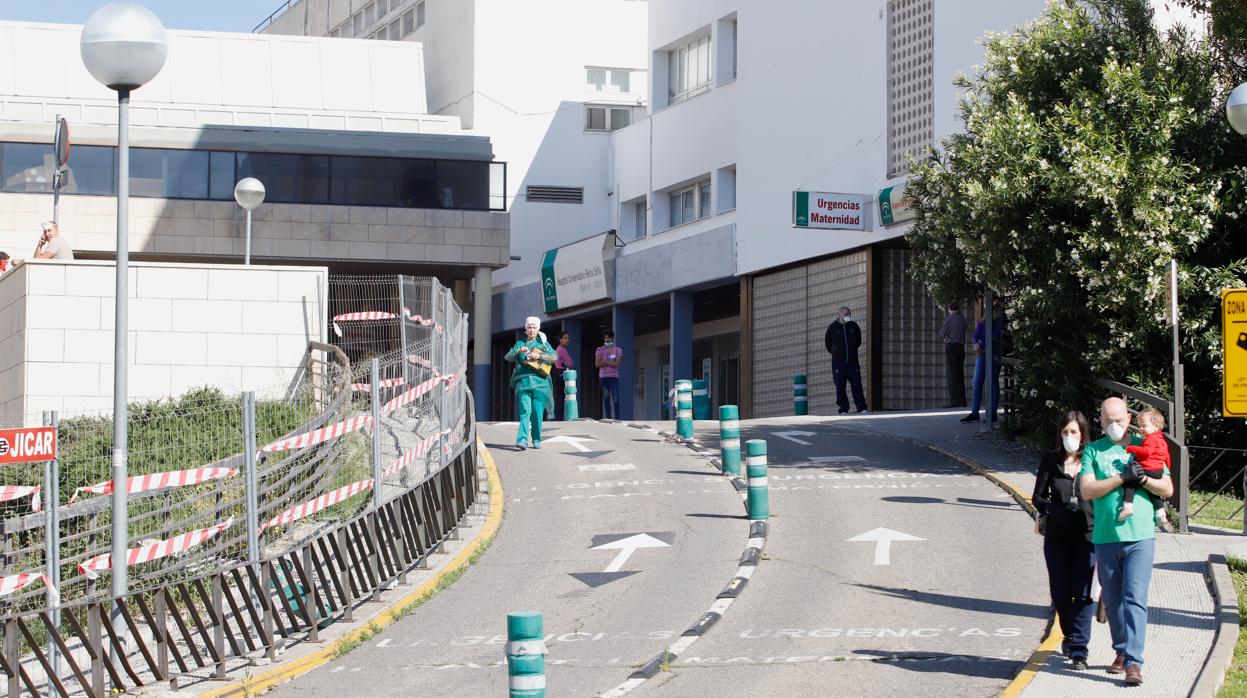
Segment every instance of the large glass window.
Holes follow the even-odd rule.
[[[237,178],[254,177],[263,182],[266,191],[265,201],[276,203],[323,203],[329,200],[329,160],[327,156],[258,153],[239,153],[237,160]]]
[[[670,193],[670,225],[672,227],[710,216],[710,180],[705,180],[694,185]]]
[[[3,192],[28,192],[51,193],[54,158],[51,146],[46,144],[6,143],[3,147],[3,155],[0,159],[3,164]],[[115,169],[113,157],[114,149],[102,146],[80,146],[72,147],[69,165],[62,189],[62,193],[93,194],[111,194],[115,192],[113,184]]]
[[[709,87],[710,77],[710,36],[706,35],[668,52],[668,91],[669,103],[674,103],[705,91]]]
[[[437,200],[439,208],[478,209],[487,209],[489,200],[489,178],[488,167],[483,163],[467,161],[444,161],[437,161]]]
[[[416,27],[417,29],[421,27],[425,24],[425,2],[423,1],[418,2],[415,8],[416,14]]]
[[[133,148],[130,154],[130,178],[131,194],[138,197],[204,199],[208,198],[209,188],[209,153],[202,151],[163,149]]]
[[[210,158],[209,173],[209,198],[216,200],[231,200],[233,196],[233,190],[238,178],[235,175],[236,154],[232,152],[213,151],[209,153]]]

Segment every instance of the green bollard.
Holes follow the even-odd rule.
[[[677,434],[684,439],[691,439],[693,435],[692,390],[692,380],[681,379],[676,381],[677,397]]]
[[[570,369],[563,372],[563,378],[565,386],[565,394],[564,421],[572,421],[578,419],[577,382],[577,375],[576,371]]]
[[[707,420],[711,419],[711,403],[709,395],[708,382],[705,380],[692,380],[692,397],[693,419],[698,420]]]
[[[794,414],[798,416],[808,415],[808,393],[807,378],[805,374],[796,374],[793,380],[794,402]]]
[[[719,408],[721,453],[720,457],[723,473],[729,475],[738,475],[741,471],[739,417],[739,408],[734,405],[724,405]]]
[[[507,614],[507,628],[508,642],[506,648],[506,657],[508,663],[510,698],[546,698],[546,686],[544,666],[544,657],[546,650],[543,639],[544,633],[543,616],[541,612],[532,611]]]
[[[759,438],[746,441],[747,459],[748,489],[747,494],[748,514],[750,521],[765,520],[769,517],[769,500],[767,482],[767,442]]]

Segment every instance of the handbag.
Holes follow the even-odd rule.
[[[544,377],[548,378],[551,374],[553,365],[544,363],[538,360],[531,361],[525,361],[524,365],[538,372]]]

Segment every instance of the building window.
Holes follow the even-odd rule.
[[[383,19],[385,15],[389,12],[389,0],[376,0],[377,10],[376,9],[378,19]]]
[[[52,177],[52,148],[48,144],[6,143],[3,147],[0,171],[2,190],[6,192],[33,193],[50,193]],[[114,148],[102,146],[75,146],[65,180],[64,193],[107,195],[115,193],[115,179]],[[131,149],[132,154],[139,149]]]
[[[425,25],[425,3],[423,0],[415,5],[416,20],[416,28],[418,29]]]
[[[642,200],[633,206],[634,212],[634,230],[636,239],[644,238],[647,234],[647,213],[645,200]]]
[[[209,153],[204,151],[136,148],[132,152],[130,163],[130,190],[132,195],[140,197],[194,199],[207,199],[209,192]]]
[[[689,187],[675,191],[670,194],[671,227],[673,227],[704,218],[710,215],[710,180],[705,180]]]
[[[631,108],[625,107],[614,107],[603,105],[586,105],[586,130],[592,131],[613,132],[631,124]]]
[[[388,37],[390,41],[398,41],[402,39],[402,34],[401,19],[395,19],[389,24]]]
[[[668,103],[673,104],[708,90],[710,81],[710,35],[705,35],[668,52],[669,81],[668,86]]]
[[[583,187],[577,187],[542,185],[527,185],[526,190],[526,200],[530,202],[565,203],[579,204],[583,203]]]
[[[631,70],[596,67],[587,67],[586,72],[586,82],[588,90],[592,92],[615,93],[630,93],[630,84]]]
[[[921,157],[934,142],[933,113],[933,0],[888,0],[888,75],[887,170],[890,178],[908,172],[907,156]]]
[[[352,37],[359,37],[363,35],[364,32],[363,13],[356,13],[353,17],[353,28]]]
[[[414,10],[409,10],[402,15],[403,29],[403,36],[409,35],[415,31],[415,15]]]
[[[364,23],[366,27],[373,25],[376,22],[375,7],[374,3],[369,3],[363,8]]]
[[[731,73],[732,79],[736,79],[738,66],[738,21],[731,21]]]

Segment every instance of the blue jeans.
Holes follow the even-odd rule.
[[[1094,549],[1091,543],[1081,538],[1075,541],[1061,540],[1059,536],[1047,536],[1044,540],[1044,555],[1049,577],[1050,594],[1070,658],[1087,658],[1095,607],[1090,598],[1092,577],[1094,570]]]
[[[603,419],[620,419],[619,414],[619,377],[600,377],[600,381],[602,392],[603,414]]]
[[[1142,666],[1148,610],[1148,595],[1155,550],[1155,539],[1147,539],[1133,542],[1096,544],[1097,568],[1102,589],[1101,596],[1105,606],[1114,648],[1118,654],[1124,656],[1126,666]]]
[[[973,381],[971,413],[977,415],[981,407],[986,377],[986,357],[982,355],[976,355]],[[1001,362],[997,359],[993,362],[994,376],[993,388],[991,398],[991,414],[995,414],[999,403]]]

